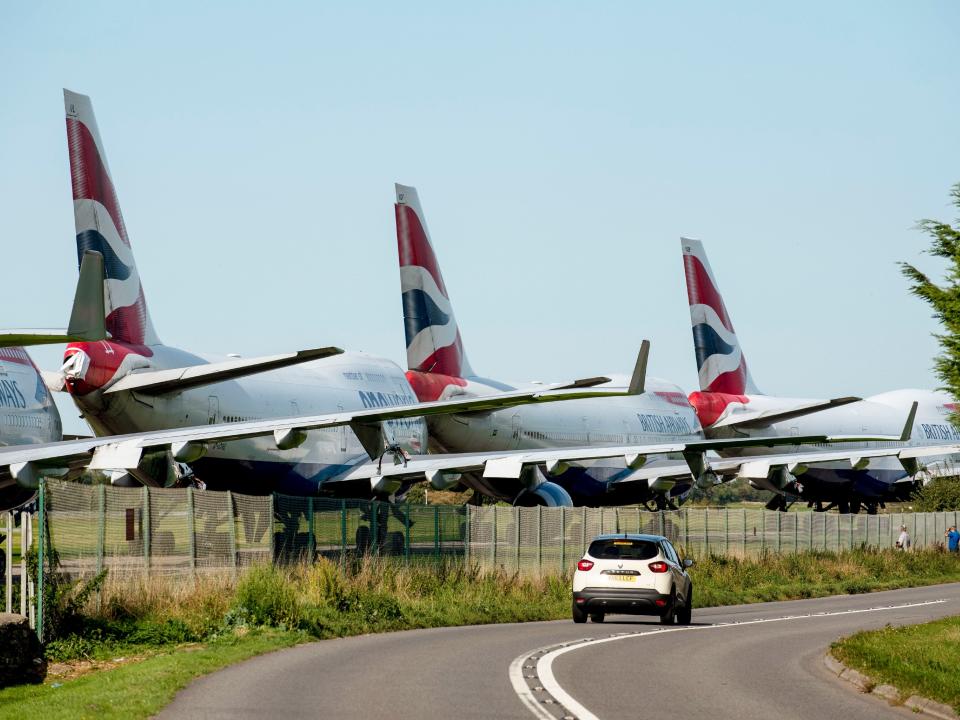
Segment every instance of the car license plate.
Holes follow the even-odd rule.
[[[612,579],[619,582],[627,582],[632,583],[636,582],[636,576],[632,575],[611,575]]]

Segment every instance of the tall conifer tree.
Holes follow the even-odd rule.
[[[935,371],[944,388],[955,398],[960,399],[960,215],[954,225],[931,219],[920,220],[918,227],[932,239],[928,253],[946,260],[947,266],[943,284],[934,283],[928,276],[909,263],[900,263],[901,271],[912,283],[910,291],[927,302],[933,310],[933,314],[942,324],[944,332],[935,335],[942,351],[935,359]],[[951,188],[952,203],[960,212],[960,182]],[[954,424],[960,426],[960,417],[955,410],[951,418]]]

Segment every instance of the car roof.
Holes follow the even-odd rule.
[[[594,537],[591,542],[599,540],[625,539],[638,540],[652,542],[659,542],[668,540],[665,536],[659,535],[628,533],[617,533],[615,534],[605,534]]]

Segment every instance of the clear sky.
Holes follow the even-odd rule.
[[[0,13],[0,180],[5,222],[2,326],[65,325],[77,272],[61,87],[91,95],[155,326],[165,343],[200,351],[254,355],[332,344],[405,361],[392,203],[394,181],[417,186],[472,365],[478,373],[505,380],[556,380],[631,369],[641,338],[652,339],[651,373],[695,390],[696,377],[678,237],[704,240],[755,380],[768,393],[801,396],[864,395],[899,387],[933,387],[934,323],[927,308],[909,295],[895,262],[906,259],[940,275],[914,222],[924,216],[953,220],[947,190],[960,176],[960,3],[945,2],[665,3],[504,2],[500,3],[6,3]],[[56,368],[62,349],[35,350],[40,365]],[[66,429],[83,429],[67,402]]]

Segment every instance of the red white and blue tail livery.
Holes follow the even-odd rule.
[[[741,348],[701,242],[682,238],[683,257],[700,387],[701,392],[723,393],[735,395],[760,394],[752,380]]]
[[[78,262],[86,249],[98,252],[104,257],[105,277],[106,329],[115,340],[136,345],[156,345],[160,342],[153,327],[109,168],[89,97],[64,89],[64,98],[73,195]]]
[[[473,374],[463,348],[463,344],[450,301],[430,239],[422,208],[415,188],[397,184],[395,209],[408,368],[417,371],[434,373],[463,378]]]

